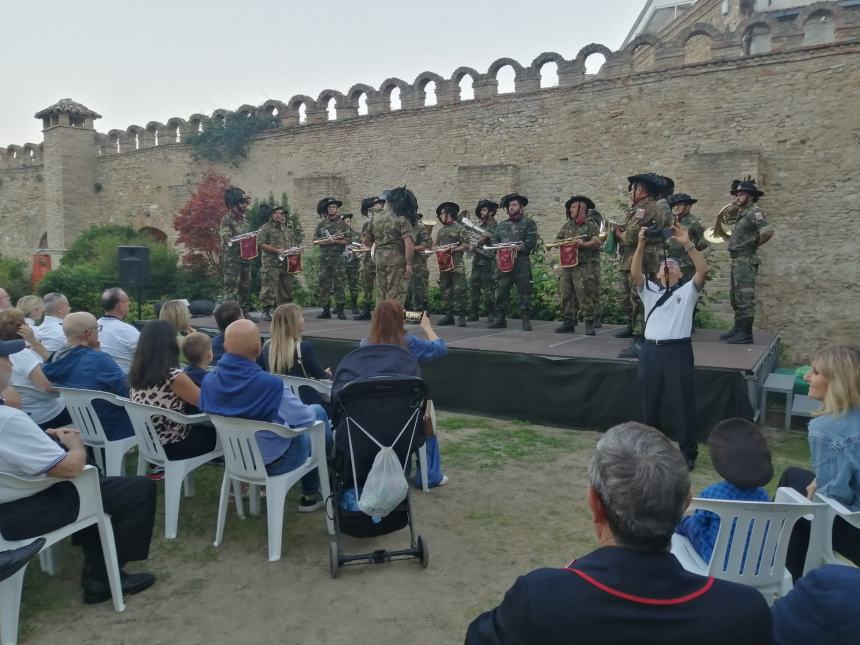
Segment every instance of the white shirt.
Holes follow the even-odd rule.
[[[140,333],[135,327],[109,315],[105,315],[98,320],[99,328],[99,338],[101,350],[110,355],[117,363],[123,372],[127,374],[134,354]]]
[[[46,315],[41,325],[37,326],[35,331],[40,341],[47,350],[51,352],[59,350],[66,345],[66,338],[63,329],[63,319],[53,316]]]
[[[692,331],[694,309],[700,293],[691,279],[678,289],[659,307],[653,310],[647,323],[644,334],[647,340],[664,340],[689,338]],[[646,318],[665,291],[661,286],[647,280],[638,291],[644,306],[644,315]]]
[[[36,424],[42,424],[52,419],[62,412],[65,406],[63,400],[55,393],[44,392],[29,379],[32,371],[43,364],[41,357],[32,349],[28,349],[12,354],[9,358],[12,364],[11,385],[16,386],[28,386],[17,390],[20,396],[23,411],[29,415]],[[27,388],[34,388],[38,391],[31,390]]]
[[[32,477],[44,474],[65,458],[66,452],[44,432],[22,411],[3,405],[0,408],[0,472],[21,476]],[[41,488],[22,491],[0,485],[0,504],[30,496],[50,486],[55,482],[45,482]]]

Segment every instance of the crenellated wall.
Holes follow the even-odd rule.
[[[841,8],[835,3],[815,3],[789,21],[775,21],[766,15],[748,16],[733,30],[720,29],[705,12],[689,25],[670,25],[665,39],[645,35],[617,53],[593,44],[568,61],[556,53],[542,53],[527,66],[506,58],[495,62],[483,73],[463,66],[446,78],[426,71],[410,83],[392,77],[375,88],[361,83],[344,92],[324,90],[316,99],[304,96],[236,109],[240,113],[264,112],[277,116],[281,126],[258,136],[239,166],[218,168],[257,197],[286,190],[308,229],[316,224],[314,205],[323,195],[336,194],[356,214],[362,197],[404,183],[416,192],[423,212],[432,217],[438,202],[451,199],[472,210],[478,199],[517,190],[531,198],[528,209],[545,237],[553,237],[563,221],[563,203],[573,192],[590,195],[606,215],[621,216],[617,201],[626,197],[626,175],[651,170],[674,177],[678,188],[699,198],[696,210],[707,226],[727,200],[730,180],[752,173],[766,192],[762,205],[778,231],[763,251],[760,325],[778,330],[800,357],[825,339],[854,332],[860,312],[860,258],[846,226],[860,215],[860,192],[855,177],[860,158],[860,9]],[[219,109],[211,115],[197,114],[99,134],[92,129],[92,156],[80,162],[91,165],[92,184],[73,196],[74,212],[87,213],[86,221],[65,224],[67,245],[80,225],[109,221],[159,229],[175,240],[172,221],[208,164],[195,160],[183,138],[229,113]],[[0,251],[17,255],[31,254],[46,228],[45,217],[19,215],[20,204],[38,199],[36,158],[9,156],[0,157]],[[832,43],[803,46],[805,29],[823,16],[834,24]],[[767,28],[772,35],[770,52],[747,56],[750,30]],[[515,69],[515,92],[498,94],[497,73],[506,65]],[[541,73],[549,62],[557,65],[558,87],[541,87]],[[596,53],[607,59],[598,74],[586,74],[585,61]],[[461,80],[471,76],[475,99],[460,98]],[[436,105],[425,106],[430,82],[435,84]],[[725,250],[716,250],[710,260],[725,267]],[[391,109],[391,93],[398,90],[401,109]],[[725,289],[725,279],[717,277],[710,290]],[[366,98],[367,115],[358,115],[360,97]],[[67,195],[75,175],[67,174],[63,189]],[[51,136],[69,134],[69,130],[46,130]],[[334,119],[329,118],[328,103],[334,102]],[[712,0],[700,0],[703,11]]]

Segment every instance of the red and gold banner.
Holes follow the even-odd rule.
[[[496,251],[496,264],[499,271],[503,273],[507,273],[513,271],[517,255],[517,247],[511,247],[509,248],[501,248]]]
[[[257,248],[257,240],[256,235],[253,235],[239,240],[240,250],[240,256],[242,260],[250,260],[255,259],[258,253]]]
[[[453,254],[451,249],[442,250],[436,251],[436,258],[440,272],[448,272],[454,270]]]
[[[561,268],[570,268],[578,266],[578,246],[576,242],[564,244],[559,247],[560,263]]]
[[[288,273],[301,273],[303,270],[301,253],[298,253],[293,255],[288,255],[286,258],[288,270]]]

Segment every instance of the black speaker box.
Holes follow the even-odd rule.
[[[119,272],[120,282],[123,286],[132,287],[145,286],[149,285],[150,278],[149,265],[149,247],[145,246],[118,246],[117,250],[119,266]]]

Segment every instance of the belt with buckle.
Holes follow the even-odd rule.
[[[690,338],[682,338],[678,339],[667,339],[659,340],[645,339],[645,344],[658,345],[663,345],[684,344],[692,342]]]

